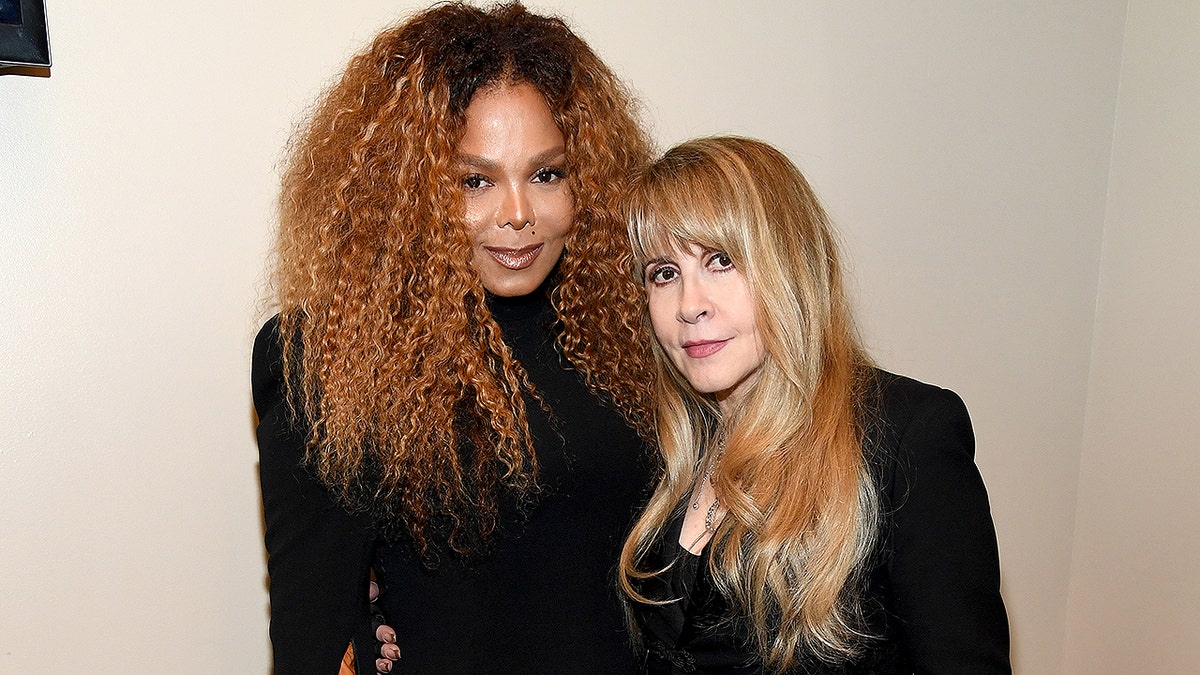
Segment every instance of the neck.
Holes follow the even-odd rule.
[[[497,296],[489,292],[486,296],[487,307],[495,319],[502,321],[508,319],[515,319],[526,318],[542,311],[549,303],[547,283],[543,285],[530,294],[519,296]]]

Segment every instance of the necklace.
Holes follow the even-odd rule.
[[[715,497],[706,514],[705,519],[705,531],[709,533],[716,533],[716,513],[720,503],[719,497]]]
[[[712,485],[711,476],[724,450],[724,443],[722,439],[718,444],[714,455],[697,486],[695,492],[695,497],[690,507],[694,510],[698,510],[701,491],[705,483]],[[713,501],[708,507],[704,522],[706,532],[715,534],[717,522],[716,516],[720,505],[720,497],[715,495]]]
[[[716,520],[717,511],[720,505],[720,497],[715,495],[713,501],[709,506],[706,513],[704,523],[706,533],[716,533],[717,518]],[[696,489],[696,496],[691,505],[692,510],[699,509],[700,487]],[[711,485],[710,477],[712,472],[711,466],[706,472],[701,482],[701,487],[705,481]]]
[[[691,509],[695,510],[699,508],[699,503],[700,493],[704,483],[708,482],[711,486],[711,475],[715,467],[715,460],[707,469],[704,474],[695,491],[695,498],[691,505]]]

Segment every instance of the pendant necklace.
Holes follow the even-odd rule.
[[[705,483],[712,485],[711,481],[711,477],[716,465],[724,451],[724,439],[718,443],[715,454],[704,473],[702,479],[698,484],[695,493],[695,497],[691,505],[692,510],[698,510],[699,506],[700,494]],[[709,533],[715,533],[717,524],[716,514],[720,504],[719,496],[714,496],[714,500],[708,508],[704,521],[705,527],[705,531]]]

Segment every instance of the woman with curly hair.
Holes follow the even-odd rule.
[[[629,251],[616,189],[649,153],[626,92],[599,58],[559,20],[532,14],[516,3],[483,10],[460,4],[437,5],[380,34],[323,97],[291,149],[282,185],[277,270],[279,314],[264,327],[254,344],[253,387],[257,412],[276,675],[335,672],[350,644],[362,674],[374,670],[374,648],[366,592],[371,567],[384,588],[380,604],[398,636],[405,672],[632,672],[635,666],[611,578],[621,539],[649,490],[649,468],[643,441],[648,426],[650,361],[637,288],[628,277]]]
[[[984,485],[973,462],[974,440],[963,402],[952,392],[874,368],[856,337],[831,224],[804,177],[782,153],[760,141],[728,137],[696,140],[677,146],[639,175],[632,189],[630,234],[655,336],[657,430],[666,473],[624,546],[619,573],[651,673],[1009,673],[1007,618],[1001,597],[997,546]]]

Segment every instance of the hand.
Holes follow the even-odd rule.
[[[400,656],[400,650],[396,643],[395,631],[386,624],[386,620],[376,602],[380,592],[377,582],[371,581],[369,585],[369,599],[372,604],[371,608],[373,622],[376,627],[375,634],[376,638],[379,643],[379,653],[381,658],[376,659],[376,669],[379,674],[387,674],[392,670],[394,663]]]

